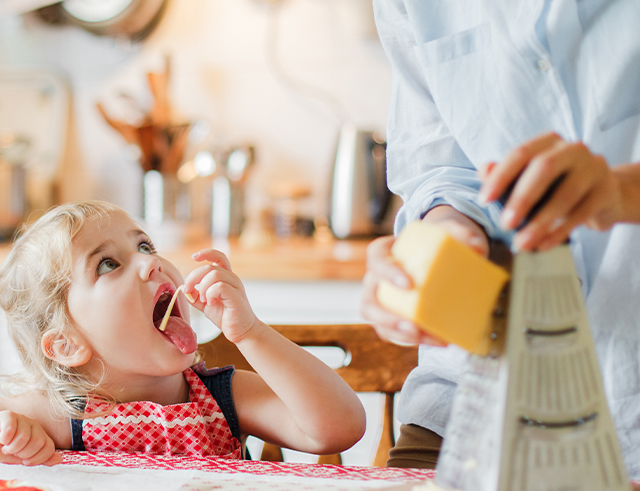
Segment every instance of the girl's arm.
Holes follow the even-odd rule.
[[[297,450],[317,454],[337,453],[350,447],[362,437],[365,427],[365,412],[357,396],[340,376],[325,364],[257,319],[249,304],[241,282],[231,269],[226,257],[217,250],[204,250],[193,256],[195,260],[212,262],[193,271],[185,280],[185,292],[198,297],[194,305],[222,330],[225,336],[236,345],[257,373],[238,371],[233,379],[233,395],[241,431],[269,442]]]
[[[359,399],[343,379],[324,363],[268,326],[259,321],[252,330],[236,345],[258,374],[239,371],[234,378],[233,392],[241,428],[249,434],[277,445],[315,454],[327,454],[338,453],[352,446],[362,437],[365,429],[365,413]]]
[[[35,465],[53,465],[62,461],[59,453],[55,452],[56,448],[70,448],[71,444],[70,422],[68,418],[56,418],[50,406],[49,400],[42,395],[35,393],[0,399],[0,462],[12,464]]]

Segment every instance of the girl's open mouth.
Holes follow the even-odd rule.
[[[162,285],[164,290],[159,296],[155,304],[152,318],[154,326],[174,344],[182,353],[187,354],[193,353],[197,348],[197,341],[196,336],[190,325],[183,319],[178,302],[174,303],[167,323],[163,332],[158,329],[169,307],[176,289],[168,285]]]
[[[153,315],[153,323],[157,329],[162,321],[171,302],[174,292],[166,291],[161,294],[154,308]],[[173,306],[170,316],[175,317],[182,318],[182,317],[178,303],[176,302]]]

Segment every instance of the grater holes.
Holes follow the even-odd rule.
[[[616,484],[621,485],[626,482],[625,476],[626,470],[621,468],[619,465],[616,465],[617,461],[616,456],[616,444],[613,439],[610,433],[604,436],[606,445],[608,462],[607,466],[615,476]]]
[[[581,311],[581,298],[578,297],[580,290],[574,287],[577,279],[567,275],[560,276],[531,276],[525,280],[523,301],[524,299],[523,312],[525,320],[528,324],[539,325],[541,330],[547,327],[555,327],[559,325],[568,325]]]
[[[519,357],[517,370],[519,385],[516,395],[516,403],[522,413],[537,419],[559,420],[568,419],[588,413],[598,402],[600,394],[597,388],[597,380],[593,379],[594,372],[590,368],[589,353],[584,349],[574,349],[559,353],[533,353],[525,352]]]
[[[562,395],[564,391],[563,390],[563,377],[560,369],[559,368],[560,363],[560,358],[554,357],[550,359],[552,367],[553,384],[555,399],[555,406],[559,412],[564,412],[565,408]]]
[[[591,389],[591,393],[597,398],[599,392],[598,388],[599,388],[598,380],[599,382],[599,373],[596,373],[595,369],[598,365],[597,361],[588,348],[584,348],[581,353],[582,362],[584,366],[584,372],[583,376],[587,379],[587,386]]]
[[[594,443],[594,447],[597,458],[597,463],[603,477],[603,482],[609,487],[610,482],[607,470],[607,465],[606,465],[604,452],[602,447],[602,443],[600,439],[597,439]]]
[[[510,474],[511,488],[525,491],[547,489],[618,489],[625,484],[624,471],[616,466],[615,444],[610,435],[603,434],[594,422],[584,425],[584,429],[578,436],[573,431],[571,439],[566,439],[563,434],[570,430],[529,427],[521,427],[517,434]],[[553,485],[549,487],[550,482],[545,482],[547,476],[554,476]]]

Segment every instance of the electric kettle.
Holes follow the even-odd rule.
[[[374,132],[361,130],[354,123],[346,123],[341,128],[338,139],[332,173],[329,220],[332,232],[338,238],[373,235],[384,233],[381,229],[388,210],[392,195],[386,184],[386,142]]]

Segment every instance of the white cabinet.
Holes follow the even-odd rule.
[[[348,281],[326,280],[319,281],[277,280],[244,280],[243,283],[250,303],[258,318],[268,324],[340,324],[365,322],[359,313],[362,285],[360,281]],[[192,324],[198,335],[199,342],[204,342],[216,336],[218,331],[201,313],[192,310]]]

